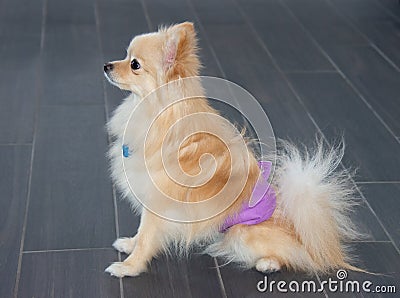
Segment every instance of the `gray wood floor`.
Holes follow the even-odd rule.
[[[135,234],[139,219],[130,213],[129,207],[114,191],[108,175],[108,165],[105,156],[108,140],[104,125],[111,112],[126,94],[104,82],[102,71],[103,62],[123,57],[128,42],[134,35],[154,30],[161,24],[169,24],[187,20],[193,21],[199,31],[202,59],[206,67],[202,74],[228,78],[244,87],[255,95],[269,116],[277,136],[306,144],[312,143],[317,132],[322,133],[330,142],[344,134],[347,144],[344,166],[359,169],[355,181],[363,201],[354,216],[362,231],[370,235],[368,241],[353,243],[359,264],[372,271],[386,274],[378,276],[350,273],[349,279],[370,280],[377,285],[395,285],[400,290],[400,52],[400,6],[397,0],[137,0],[0,0],[0,255],[0,297],[260,297],[268,294],[257,292],[256,284],[264,276],[254,270],[242,271],[231,265],[217,267],[219,260],[196,254],[181,260],[165,256],[153,261],[149,272],[136,278],[115,279],[102,272],[112,262],[122,257],[110,248],[114,238]],[[319,283],[330,276],[306,276],[285,271],[271,275],[269,279],[286,281],[312,279]],[[294,293],[298,296],[355,297],[365,293]],[[397,295],[373,293],[377,298]]]

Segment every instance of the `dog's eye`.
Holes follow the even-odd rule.
[[[131,69],[136,70],[140,69],[141,65],[140,64],[137,60],[138,59],[133,59],[131,62]]]

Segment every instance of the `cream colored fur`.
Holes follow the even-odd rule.
[[[135,237],[118,239],[114,244],[115,249],[130,255],[124,262],[116,262],[105,270],[118,277],[135,276],[146,270],[148,262],[156,255],[173,247],[184,253],[191,245],[207,243],[206,252],[214,256],[225,257],[228,262],[233,261],[247,268],[255,267],[261,271],[275,271],[283,267],[296,270],[325,272],[338,267],[353,268],[347,263],[348,257],[343,242],[357,236],[348,215],[353,204],[352,189],[347,182],[346,174],[335,172],[344,152],[334,149],[325,149],[320,142],[313,153],[302,154],[290,144],[282,143],[278,156],[273,184],[277,193],[277,208],[271,219],[257,225],[250,226],[236,225],[223,235],[217,231],[227,217],[237,212],[243,203],[247,203],[259,174],[256,158],[249,146],[243,147],[241,134],[221,118],[212,117],[219,114],[208,103],[202,94],[202,86],[197,78],[183,83],[182,79],[198,75],[200,64],[197,54],[197,39],[192,23],[185,23],[158,30],[158,32],[135,37],[130,44],[127,57],[123,60],[112,62],[114,68],[106,74],[110,82],[118,87],[132,92],[115,111],[107,126],[110,133],[115,140],[110,148],[111,174],[116,185],[141,217],[140,226]],[[180,212],[195,213],[199,218],[211,210],[174,209],[173,204],[162,202],[154,183],[178,201],[187,202],[199,202],[219,193],[227,181],[230,172],[236,184],[242,183],[244,187],[234,203],[218,216],[197,223],[180,223],[166,220],[145,208],[132,193],[126,179],[121,154],[125,127],[125,142],[133,149],[130,157],[124,160],[127,179],[136,182],[135,193],[158,210],[173,215]],[[195,189],[180,186],[168,177],[162,167],[175,167],[177,161],[185,172],[193,175],[199,173],[199,159],[206,153],[212,154],[215,162],[201,163],[205,173],[213,171],[215,175],[210,181]],[[126,125],[132,112],[152,91],[166,83],[170,84],[166,92],[152,94],[156,99],[149,104]],[[166,107],[172,98],[192,96],[196,96],[191,100],[183,101],[166,110],[154,124],[154,128],[147,133],[149,122],[160,109]],[[181,127],[172,135],[167,134],[169,128],[175,121],[192,114],[205,112],[190,125]],[[192,127],[210,128],[228,141],[229,153],[225,144],[210,135],[201,133],[183,140]],[[230,200],[237,190],[229,188],[220,199],[210,209],[216,208]],[[171,155],[179,158],[167,158],[163,165],[160,155],[162,145]],[[130,62],[136,58],[141,65],[140,69],[131,69]],[[148,179],[146,171],[153,173],[154,182]],[[146,168],[141,161],[143,155],[146,159]],[[233,157],[233,161],[227,158],[227,152]]]

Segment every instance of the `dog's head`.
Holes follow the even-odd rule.
[[[131,42],[128,48],[126,58],[122,60],[109,62],[104,65],[104,71],[107,78],[111,83],[122,89],[131,91],[143,97],[158,87],[173,80],[186,77],[198,75],[200,64],[197,54],[197,39],[193,24],[186,22],[166,28],[161,28],[157,32],[136,36]]]

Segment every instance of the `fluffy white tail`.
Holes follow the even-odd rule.
[[[279,194],[278,206],[282,211],[285,218],[291,222],[298,237],[313,261],[313,268],[319,271],[328,271],[336,267],[344,267],[358,270],[347,263],[349,261],[343,241],[358,238],[359,234],[354,227],[349,215],[357,201],[354,196],[354,187],[350,181],[349,173],[344,170],[339,170],[341,160],[344,153],[344,145],[338,146],[328,149],[324,148],[323,141],[319,140],[315,149],[311,152],[307,150],[303,153],[290,143],[282,142],[282,148],[278,155],[274,180]]]

